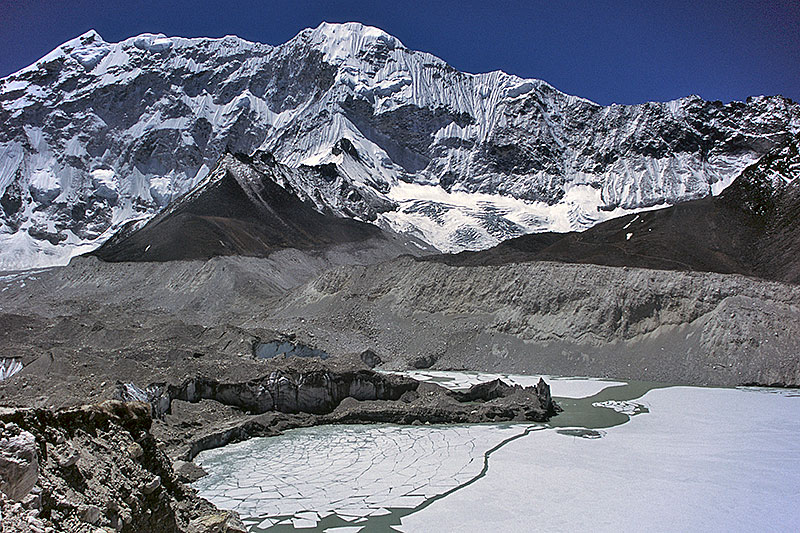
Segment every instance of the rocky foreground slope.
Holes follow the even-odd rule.
[[[108,44],[93,30],[62,45],[34,64],[0,80],[0,270],[64,263],[70,255],[96,246],[127,221],[148,218],[203,179],[226,151],[250,154],[259,149],[271,152],[279,162],[298,168],[318,167],[324,172],[297,175],[294,187],[319,210],[367,220],[413,234],[444,251],[485,248],[528,232],[580,230],[628,210],[679,202],[719,193],[742,169],[800,130],[800,106],[783,97],[761,97],[725,104],[691,96],[670,102],[604,106],[560,92],[547,83],[499,72],[472,74],[459,72],[435,56],[406,48],[398,39],[370,26],[353,23],[319,25],[276,47],[228,36],[220,39],[188,39],[147,34]]]
[[[59,532],[92,533],[100,531],[155,532],[230,533],[247,531],[234,514],[218,510],[181,483],[173,471],[171,463],[149,431],[151,419],[148,405],[108,401],[98,405],[85,406],[54,412],[44,409],[0,409],[0,513],[3,532],[28,533]]]
[[[234,513],[219,511],[184,484],[204,473],[190,461],[198,451],[254,436],[273,436],[288,428],[337,423],[395,422],[403,424],[504,421],[543,421],[557,412],[548,387],[542,380],[536,387],[510,386],[498,381],[477,385],[464,392],[453,392],[434,384],[424,384],[408,378],[377,374],[360,362],[327,364],[311,361],[279,365],[262,362],[258,365],[251,361],[250,368],[263,375],[245,382],[225,382],[225,372],[217,372],[214,378],[195,378],[179,385],[155,384],[142,389],[130,383],[118,383],[115,396],[126,401],[111,401],[54,411],[43,408],[0,409],[0,530],[33,533],[60,531],[78,532],[229,533],[246,531]],[[24,385],[11,403],[29,403]]]

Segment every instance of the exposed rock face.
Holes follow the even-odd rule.
[[[273,410],[288,413],[300,412],[318,414],[329,412],[345,398],[350,397],[360,400],[397,400],[404,392],[415,389],[418,384],[415,380],[383,375],[367,370],[351,370],[343,372],[332,372],[320,365],[320,368],[306,371],[276,370],[262,377],[243,383],[223,383],[207,378],[194,378],[179,386],[159,384],[150,385],[144,390],[130,384],[120,385],[115,396],[122,401],[147,400],[152,404],[154,415],[159,417],[169,412],[171,403],[175,399],[192,402],[209,399],[228,405],[234,406],[254,414],[259,414]]]
[[[179,400],[194,403],[204,400],[211,400],[240,409],[251,414],[261,414],[270,411],[323,415],[333,412],[343,401],[370,402],[400,406],[400,410],[408,411],[409,399],[419,398],[420,382],[397,375],[383,374],[342,363],[325,363],[315,360],[290,360],[284,368],[245,383],[222,383],[205,378],[192,379],[179,386],[158,384],[141,389],[131,384],[119,385],[115,397],[124,401],[147,401],[151,404],[154,416],[163,417],[171,412],[172,401]],[[436,386],[427,388],[427,394],[451,400],[442,406],[439,422],[495,419],[477,411],[468,416],[453,413],[453,406],[459,403],[496,400],[529,393],[533,395],[518,398],[536,398],[529,410],[538,412],[531,420],[543,419],[556,411],[547,386],[542,380],[535,390],[529,391],[520,387],[512,387],[500,381],[477,385],[466,392],[455,392]],[[412,410],[404,415],[412,418],[416,412]],[[398,421],[391,418],[385,421]]]
[[[0,491],[8,498],[13,501],[20,501],[31,491],[38,478],[38,460],[35,439],[31,433],[22,430],[15,424],[4,424],[0,421]]]
[[[730,188],[726,189],[720,199],[727,206],[740,209],[748,215],[749,221],[756,229],[758,238],[753,240],[749,249],[742,248],[742,254],[755,273],[762,276],[796,282],[800,282],[800,228],[797,222],[800,218],[800,135],[770,152],[755,164],[747,168]]]
[[[544,421],[559,410],[552,400],[549,387],[543,380],[535,387],[523,388],[498,381],[475,386],[467,391],[452,391],[434,384],[426,384],[398,375],[378,373],[364,368],[356,358],[331,360],[287,359],[281,368],[261,378],[244,383],[223,384],[206,379],[193,379],[178,386],[152,385],[142,390],[130,384],[119,386],[116,396],[123,399],[147,399],[159,423],[158,433],[167,442],[173,456],[178,457],[185,477],[198,475],[185,462],[203,450],[255,436],[272,436],[290,428],[342,422],[437,423],[461,423],[517,420]]]
[[[186,39],[147,34],[108,44],[94,30],[67,42],[31,66],[0,80],[0,159],[7,162],[0,170],[0,269],[63,262],[80,244],[99,244],[119,223],[150,217],[205,177],[224,151],[251,153],[259,148],[272,152],[279,162],[313,171],[293,174],[281,182],[322,211],[374,221],[418,234],[444,251],[485,248],[503,239],[532,231],[583,229],[610,215],[596,209],[637,208],[692,199],[719,192],[742,169],[800,128],[800,107],[782,97],[760,97],[724,105],[693,96],[670,102],[606,107],[560,92],[541,80],[528,80],[497,71],[478,75],[460,73],[435,56],[407,49],[399,40],[378,29],[356,24],[322,24],[275,48],[230,36],[219,39]]]
[[[38,453],[41,458],[39,478],[34,489],[36,498],[31,500],[27,508],[0,501],[7,531],[58,531],[91,532],[99,529],[135,533],[143,531],[158,533],[193,531],[206,531],[191,525],[216,516],[219,527],[215,531],[244,532],[243,528],[235,515],[215,509],[176,480],[169,462],[149,432],[151,421],[148,408],[145,404],[106,402],[101,404],[54,412],[43,409],[4,409],[0,414],[0,423],[25,437],[25,450],[33,446],[33,458]],[[59,451],[66,447],[81,451],[77,461],[66,463],[58,461]],[[134,444],[141,446],[142,454],[137,457],[130,457],[125,450]],[[28,480],[24,484],[25,493],[33,484]]]

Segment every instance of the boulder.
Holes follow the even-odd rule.
[[[138,459],[144,455],[144,451],[141,445],[135,442],[128,446],[128,455],[133,459]]]
[[[247,530],[235,514],[228,512],[221,512],[217,513],[213,513],[202,516],[191,521],[187,530],[190,533],[246,533]]]
[[[161,485],[161,479],[158,475],[140,487],[143,494],[147,495],[151,494],[157,490]]]
[[[410,361],[410,366],[415,369],[427,369],[431,367],[436,363],[437,359],[435,355],[429,354],[431,355],[421,355],[417,357]]]
[[[371,368],[374,368],[382,363],[382,359],[371,349],[367,349],[360,353],[359,358],[360,356],[361,361]]]
[[[96,525],[100,522],[102,515],[101,509],[95,505],[89,505],[85,506],[82,506],[80,512],[81,521],[91,524]]]
[[[62,468],[69,468],[77,464],[80,457],[80,451],[68,444],[55,454],[54,454],[58,465]]]
[[[26,431],[22,431],[14,424],[8,424],[4,426],[0,442],[0,489],[11,501],[21,501],[31,490],[38,479],[38,459],[36,443],[34,435]]]
[[[201,467],[190,461],[175,460],[173,464],[173,469],[179,480],[187,483],[191,483],[207,475],[207,472]]]

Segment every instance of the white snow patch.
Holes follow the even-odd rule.
[[[151,177],[149,181],[150,187],[149,192],[154,201],[158,203],[158,205],[163,206],[167,205],[173,197],[174,192],[171,178],[165,177]]]
[[[36,201],[44,204],[48,204],[57,198],[61,192],[61,186],[53,170],[48,168],[34,170],[31,174],[30,183],[29,185],[31,194]]]
[[[76,50],[70,54],[75,59],[85,68],[89,70],[93,69],[103,58],[111,52],[110,46],[103,44],[97,44],[93,46],[87,46]]]
[[[642,403],[630,401],[623,401],[610,400],[602,402],[596,402],[592,404],[593,406],[611,409],[617,412],[631,416],[638,414],[647,409],[647,406],[642,404]]]
[[[95,191],[97,196],[111,200],[116,200],[119,195],[117,182],[115,172],[111,169],[102,168],[93,170],[90,174]]]
[[[7,379],[22,370],[23,365],[20,359],[16,358],[0,358],[0,381]]]
[[[152,52],[161,52],[167,50],[173,46],[173,40],[167,37],[163,34],[142,34],[134,38],[133,43],[136,48]]]
[[[426,185],[399,182],[390,190],[388,197],[398,203],[399,207],[396,211],[384,213],[380,216],[391,228],[399,232],[413,234],[444,252],[487,249],[506,239],[529,233],[582,231],[602,221],[641,211],[660,208],[660,206],[632,210],[619,208],[612,211],[602,211],[597,208],[603,204],[600,190],[585,184],[572,185],[567,190],[562,200],[553,206],[543,202],[533,202],[495,194],[477,193],[455,190],[449,193],[437,185]],[[497,224],[498,217],[504,219],[504,224]],[[465,242],[464,235],[469,235],[469,239]]]

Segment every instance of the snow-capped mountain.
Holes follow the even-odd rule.
[[[484,248],[525,232],[579,230],[606,219],[637,210],[719,193],[747,166],[800,129],[800,105],[781,97],[756,97],[745,103],[707,102],[695,96],[664,103],[602,106],[558,91],[544,81],[524,79],[499,71],[481,74],[461,73],[431,54],[411,50],[381,30],[355,23],[322,24],[275,48],[235,37],[186,39],[147,34],[108,44],[94,30],[66,43],[27,68],[0,80],[0,269],[63,263],[73,254],[95,247],[126,221],[148,218],[204,178],[224,152],[270,151],[278,162],[294,167],[313,166],[316,172],[288,172],[285,183],[320,211],[367,220],[417,236],[444,251]]]

